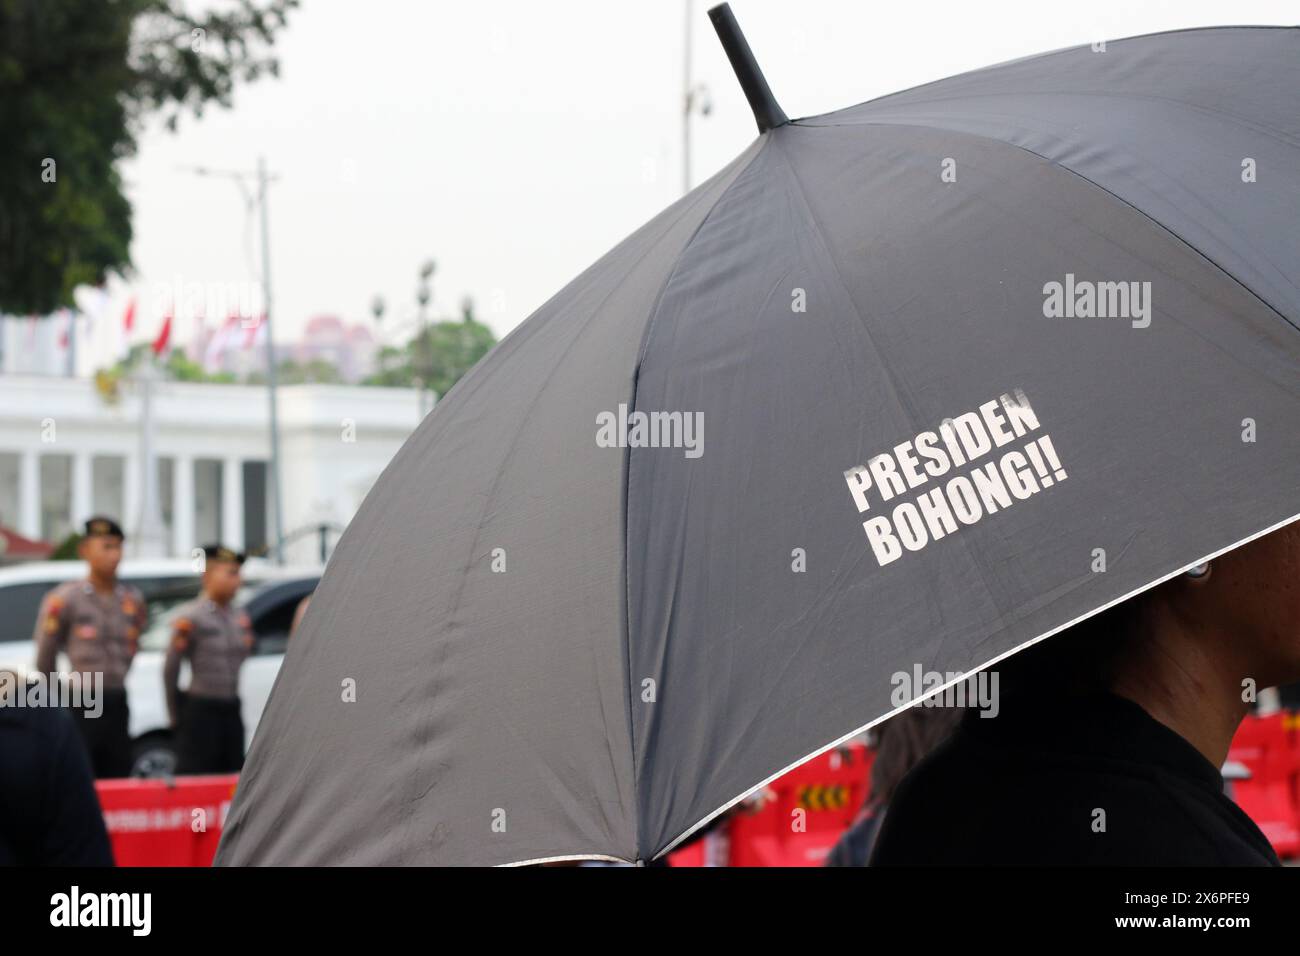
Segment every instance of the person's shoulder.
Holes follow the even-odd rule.
[[[68,612],[68,608],[75,605],[82,592],[84,581],[68,581],[51,588],[42,599],[39,611],[39,620],[46,633],[55,633]]]
[[[65,605],[85,590],[86,580],[72,580],[63,582],[50,589],[47,593],[45,600],[48,604],[56,604]]]
[[[41,759],[56,752],[77,730],[71,719],[63,708],[43,706],[0,707],[0,728],[18,734],[20,739],[31,744],[30,752]],[[17,750],[16,741],[6,741],[3,746],[10,755]]]
[[[1276,854],[1258,826],[1226,795],[1156,771],[1136,795],[1141,798],[1132,804],[1138,824],[1131,835],[1133,845],[1140,850],[1149,848],[1149,854],[1134,862],[1163,865],[1267,865],[1276,863]]]
[[[187,635],[194,630],[195,626],[202,621],[207,612],[203,599],[197,598],[180,605],[177,609],[171,623],[171,629],[174,633]]]
[[[880,816],[870,860],[872,866],[954,864],[979,862],[988,856],[985,840],[990,828],[980,821],[991,810],[996,811],[999,800],[992,795],[987,774],[989,755],[983,753],[978,741],[961,728],[915,765],[902,779]]]

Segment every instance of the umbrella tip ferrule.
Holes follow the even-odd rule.
[[[728,4],[724,2],[708,10],[708,14],[754,114],[760,134],[786,124],[790,120],[777,102]]]

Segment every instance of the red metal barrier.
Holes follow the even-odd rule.
[[[729,866],[819,866],[855,816],[866,797],[873,752],[859,743],[827,752],[780,777],[703,840],[668,856],[673,866],[706,866],[706,857],[724,858]]]
[[[211,866],[238,777],[234,775],[179,777],[171,781],[131,779],[97,781],[96,786],[116,863],[121,866]]]
[[[860,809],[868,790],[872,751],[858,743],[821,755],[771,783],[757,801],[740,809],[703,839],[668,856],[674,866],[818,866]],[[238,779],[237,775],[181,777],[171,781],[126,779],[96,782],[116,862],[122,866],[210,866]],[[1233,741],[1228,758],[1246,765],[1252,778],[1234,783],[1232,796],[1272,842],[1280,857],[1300,857],[1300,715],[1277,714],[1266,717],[1247,716]]]
[[[1300,856],[1300,733],[1297,715],[1278,713],[1263,717],[1249,715],[1244,719],[1231,744],[1227,760],[1242,763],[1251,773],[1250,779],[1233,782],[1232,798],[1255,822],[1272,844],[1279,857],[1288,858]]]

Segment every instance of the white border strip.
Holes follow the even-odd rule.
[[[631,865],[635,865],[630,861],[608,855],[594,854],[581,854],[554,856],[500,864],[499,867],[520,867],[560,862],[583,861],[601,861]]]
[[[921,701],[938,694],[1004,659],[1164,582],[1193,568],[1300,519],[1300,512],[1269,527],[1186,565],[1047,632],[1017,646],[898,708],[836,739],[788,765],[719,807],[668,844],[654,859],[664,856],[699,829],[741,801],[802,764],[834,748]]]

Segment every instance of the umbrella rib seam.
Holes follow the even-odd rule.
[[[626,669],[627,719],[631,757],[633,796],[637,805],[633,811],[634,846],[637,862],[645,858],[641,845],[639,770],[633,710],[634,681],[631,650],[632,616],[631,583],[629,555],[628,524],[631,478],[631,445],[625,451],[622,496],[622,510],[624,553],[624,621],[623,650]],[[738,182],[768,148],[772,139],[770,131],[760,134],[761,143],[747,162],[736,171],[732,179],[721,191],[676,255],[655,298],[643,334],[632,376],[629,411],[636,411],[641,367],[648,351],[656,319],[660,313],[664,296],[688,251],[715,212]]]

